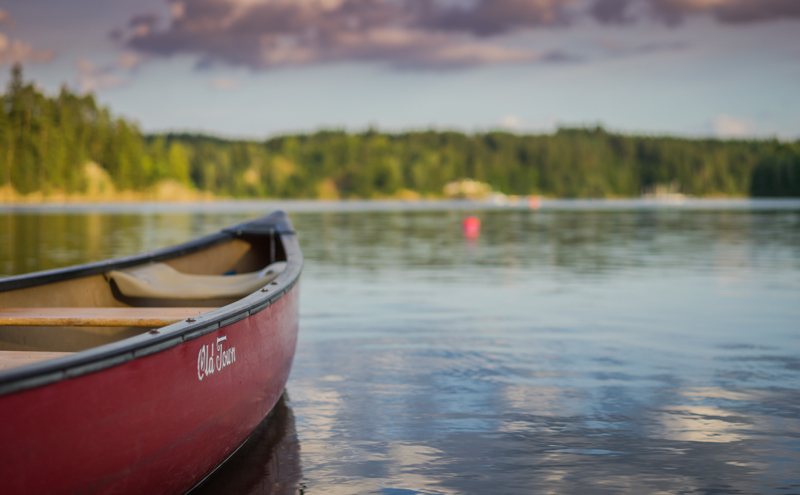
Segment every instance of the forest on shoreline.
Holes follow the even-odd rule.
[[[468,178],[489,184],[493,190],[504,194],[572,198],[635,197],[647,192],[666,191],[701,197],[725,196],[800,197],[800,141],[694,139],[663,136],[637,136],[612,133],[600,128],[563,128],[552,134],[522,135],[499,131],[473,134],[445,131],[386,133],[373,130],[357,133],[334,130],[274,137],[262,141],[225,139],[195,134],[144,135],[135,124],[98,105],[92,94],[78,95],[63,86],[58,95],[48,96],[23,79],[21,67],[15,66],[7,89],[0,99],[0,201],[76,197],[92,199],[192,199],[216,197],[345,199],[350,198],[442,198],[445,184]]]

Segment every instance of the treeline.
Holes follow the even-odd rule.
[[[494,190],[508,194],[565,197],[635,196],[664,184],[683,193],[698,196],[730,195],[777,196],[800,196],[800,141],[689,139],[669,137],[628,136],[606,132],[603,128],[562,129],[551,135],[519,135],[502,132],[472,134],[432,131],[399,133],[324,131],[311,134],[281,136],[262,141],[228,140],[199,135],[175,134],[144,136],[137,126],[97,105],[93,95],[75,95],[64,86],[56,97],[47,96],[23,80],[20,66],[15,66],[0,110],[0,184],[24,194],[36,191],[85,192],[87,185],[85,163],[94,162],[107,172],[117,190],[143,191],[169,179],[189,188],[232,197],[316,198],[371,198],[415,194],[432,197],[441,196],[445,183],[466,177],[490,184]]]
[[[189,185],[189,156],[187,150],[178,144],[167,146],[163,139],[148,142],[136,125],[121,118],[114,118],[107,109],[98,106],[92,95],[78,96],[63,86],[58,96],[49,97],[38,91],[32,83],[23,83],[21,67],[17,65],[12,70],[12,76],[6,92],[3,96],[0,118],[0,183],[4,186],[10,185],[17,191],[24,194],[36,191],[52,191],[81,192],[87,187],[84,166],[88,161],[96,162],[109,173],[115,185],[122,189],[139,189],[147,187],[162,179],[172,178]]]

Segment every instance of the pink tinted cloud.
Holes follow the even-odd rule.
[[[115,87],[126,83],[127,79],[121,76],[117,72],[116,67],[112,66],[98,66],[89,60],[84,58],[77,60],[78,76],[78,84],[81,90],[85,92],[92,92],[99,89]]]
[[[47,49],[40,50],[35,48],[30,44],[17,39],[11,39],[5,34],[0,31],[0,65],[16,63],[32,62],[35,63],[47,63],[54,59],[55,55],[55,50]],[[13,24],[13,20],[8,13],[0,8],[0,26]]]
[[[478,38],[485,33],[507,31],[515,24],[513,4],[524,4],[523,0],[502,0],[507,4],[495,9],[487,25],[480,24],[460,14],[460,10],[446,9],[433,0],[264,0],[255,2],[243,0],[175,0],[170,2],[172,15],[169,27],[160,31],[144,31],[139,20],[129,34],[127,46],[142,52],[163,55],[186,53],[199,55],[204,62],[221,62],[258,68],[352,60],[363,61],[385,61],[396,67],[423,68],[451,68],[482,64],[506,63],[547,59],[542,54],[532,51],[507,47]],[[542,7],[547,2],[554,4],[566,0],[534,0],[535,6],[527,8],[539,22],[551,22],[551,11]]]
[[[209,83],[209,88],[216,90],[232,90],[237,89],[241,86],[238,80],[227,78],[216,78]]]
[[[743,23],[785,18],[800,18],[800,0],[476,0],[460,2],[449,0],[167,0],[170,5],[170,19],[161,22],[155,15],[145,14],[134,17],[122,37],[128,48],[144,53],[165,56],[180,54],[198,55],[202,65],[220,62],[260,69],[282,66],[343,61],[380,61],[396,67],[443,69],[485,64],[570,60],[577,58],[560,52],[540,53],[522,48],[509,48],[503,44],[504,37],[526,30],[546,28],[569,28],[577,19],[592,18],[602,24],[625,25],[647,16],[674,25],[689,15],[711,15],[723,23]]]

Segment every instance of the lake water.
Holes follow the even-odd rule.
[[[540,210],[485,208],[460,203],[439,205],[286,203],[306,257],[301,296],[301,335],[286,398],[238,455],[199,489],[198,493],[414,494],[645,493],[800,493],[800,202],[696,202],[673,205],[641,201],[611,202],[546,202]],[[6,275],[137,253],[187,240],[264,212],[275,204],[251,202],[211,206],[129,206],[7,209],[0,213],[0,272]],[[459,225],[466,214],[478,215],[484,228],[477,239],[464,238]]]

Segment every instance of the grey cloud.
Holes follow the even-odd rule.
[[[648,55],[659,52],[683,51],[690,48],[689,44],[681,41],[659,42],[649,42],[641,44],[632,45],[628,45],[613,39],[601,40],[600,45],[610,57],[623,57],[641,55]]]
[[[590,14],[597,20],[606,24],[623,24],[633,21],[632,17],[626,12],[630,2],[629,0],[597,0],[589,9]]]
[[[532,28],[569,26],[573,20],[588,16],[604,24],[623,25],[634,21],[648,11],[667,24],[678,24],[685,16],[710,13],[721,22],[738,23],[800,16],[800,0],[369,0],[170,0],[171,19],[162,20],[147,14],[132,18],[122,39],[126,46],[143,53],[159,55],[197,54],[200,66],[222,62],[260,69],[280,66],[353,60],[386,62],[396,67],[450,68],[484,64],[532,61],[551,62],[577,59],[573,54],[543,53],[500,45],[501,36]]]
[[[631,53],[644,54],[649,54],[666,51],[680,51],[688,49],[690,45],[685,42],[678,41],[674,42],[652,42],[639,45],[631,49]]]
[[[541,59],[536,52],[508,48],[474,40],[468,34],[433,28],[424,24],[419,14],[433,5],[425,1],[349,0],[270,0],[255,4],[229,0],[197,0],[189,2],[173,2],[180,14],[165,31],[143,31],[137,22],[127,43],[130,48],[149,53],[164,55],[190,53],[199,55],[203,66],[219,61],[258,68],[348,60],[387,61],[398,67],[451,68],[490,63],[504,63]]]
[[[111,30],[108,34],[109,38],[113,41],[118,42],[122,41],[125,35],[124,31],[122,29],[116,28]]]
[[[136,28],[142,26],[149,28],[153,27],[157,24],[158,18],[155,14],[143,14],[132,17],[128,24],[129,27]]]
[[[800,18],[800,1],[794,0],[762,0],[758,2],[739,0],[727,4],[723,4],[716,8],[714,12],[717,18],[722,21],[733,23],[751,22],[785,18]]]
[[[542,54],[540,59],[541,61],[557,63],[573,63],[580,62],[584,61],[584,58],[571,53],[566,52],[558,50],[556,51],[552,51]]]
[[[426,10],[426,17],[419,20],[421,24],[431,28],[470,32],[479,36],[489,36],[507,33],[515,29],[545,26],[565,25],[569,23],[571,17],[568,10],[569,5],[578,3],[573,0],[480,0],[468,7],[440,7],[434,6]]]
[[[783,19],[800,18],[800,1],[794,0],[650,0],[654,11],[657,16],[670,24],[680,23],[686,16],[702,13],[709,13],[720,22],[736,24]]]

